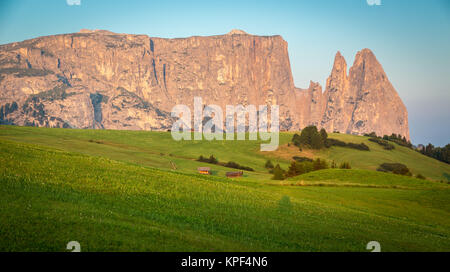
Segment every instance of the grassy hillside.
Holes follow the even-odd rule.
[[[446,183],[357,169],[349,170],[330,169],[310,173],[280,182],[273,181],[262,166],[269,157],[287,167],[289,161],[285,154],[298,151],[285,146],[275,153],[260,153],[258,142],[246,141],[222,142],[174,142],[169,133],[29,128],[0,126],[0,251],[64,251],[67,242],[74,240],[80,242],[83,251],[364,251],[368,241],[380,241],[383,251],[450,251],[450,186]],[[194,161],[198,156],[214,154],[221,162],[230,160],[255,168],[256,172],[246,172],[243,179],[226,179],[223,174],[228,168],[212,166],[217,172],[212,176],[203,176],[195,173],[196,167],[204,164]],[[333,148],[328,151],[303,151],[311,156],[336,156],[347,151]],[[435,161],[437,166],[428,172],[428,176],[439,176],[441,171],[450,172],[447,167]],[[281,134],[281,142],[286,145],[292,134]],[[362,163],[360,169],[371,169],[370,162]],[[420,160],[425,157],[411,150],[410,156],[416,156]],[[422,170],[419,161],[409,168]],[[177,170],[171,168],[170,161],[176,162]],[[374,161],[389,158],[379,155]],[[364,137],[348,136],[365,141]],[[370,145],[373,153],[378,149]],[[342,138],[347,135],[331,135]]]
[[[280,148],[273,155],[281,158],[288,159],[294,156],[304,156],[314,158],[320,157],[331,161],[333,160],[338,163],[345,162],[349,162],[354,169],[359,169],[376,170],[381,163],[401,163],[406,165],[414,175],[421,174],[430,179],[448,181],[448,176],[450,173],[450,165],[433,159],[411,149],[391,142],[396,148],[392,150],[386,150],[381,146],[376,143],[369,141],[369,137],[344,134],[334,133],[329,135],[329,138],[337,139],[344,142],[363,143],[370,147],[370,151],[364,151],[343,147],[338,147],[334,146],[330,148],[317,151],[307,150],[300,152],[298,148],[292,145],[289,148],[286,144]]]
[[[450,165],[438,161],[407,148],[394,144],[396,148],[390,151],[386,151],[378,144],[368,141],[368,137],[340,134],[330,134],[329,137],[348,142],[358,143],[363,142],[370,147],[371,151],[367,152],[347,148],[335,147],[319,151],[305,150],[301,152],[294,146],[287,147],[294,133],[280,133],[280,146],[277,152],[259,152],[261,141],[174,141],[168,132],[125,131],[103,130],[81,130],[4,126],[0,126],[0,139],[7,139],[15,141],[43,145],[61,150],[111,158],[111,159],[164,169],[172,169],[170,161],[176,164],[177,170],[190,173],[196,173],[196,167],[206,165],[195,161],[200,155],[208,156],[212,154],[221,161],[226,162],[231,160],[254,169],[256,173],[246,172],[247,177],[270,178],[263,166],[266,160],[269,159],[287,169],[293,156],[319,157],[338,162],[348,161],[352,164],[352,168],[374,170],[383,162],[400,162],[406,164],[414,174],[420,173],[428,178],[438,180],[447,180],[443,173],[450,173]],[[228,169],[216,165],[217,175],[223,175]]]
[[[450,165],[426,156],[408,148],[392,143],[396,148],[393,150],[384,150],[382,146],[368,140],[370,137],[365,137],[342,134],[332,134],[331,137],[347,142],[361,143],[364,142],[370,149],[369,153],[341,147],[334,147],[328,150],[322,150],[319,155],[332,160],[342,161],[348,161],[354,168],[374,170],[381,164],[387,162],[397,162],[405,164],[415,175],[420,173],[428,178],[439,180],[447,180],[443,173],[450,173]]]

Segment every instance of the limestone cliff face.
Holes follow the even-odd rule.
[[[397,93],[388,79],[383,69],[372,52],[368,49],[364,49],[357,53],[353,66],[350,69],[348,76],[344,58],[338,52],[336,56],[332,72],[328,79],[324,97],[327,101],[325,111],[320,125],[329,131],[338,131],[348,133],[360,134],[369,133],[373,131],[380,135],[390,134],[394,133],[402,135],[409,139],[409,132],[407,110]]]
[[[326,107],[320,124],[328,131],[346,131],[354,106],[354,96],[350,93],[349,82],[347,75],[347,65],[345,60],[339,51],[336,55],[331,74],[326,82],[326,89],[324,94],[324,98],[326,101]]]
[[[298,130],[310,124],[350,133],[374,132],[389,134],[393,132],[409,136],[406,110],[371,52],[360,52],[348,76],[345,60],[338,54],[324,93],[320,85],[312,82],[307,90],[295,88],[290,67],[287,44],[280,36],[253,36],[239,30],[234,30],[225,35],[176,39],[153,38],[143,35],[118,34],[106,31],[83,30],[78,33],[43,37],[0,46],[0,122],[21,125],[82,128],[163,130],[170,128],[173,121],[169,113],[175,104],[185,104],[192,107],[194,96],[200,96],[205,104],[216,104],[224,109],[227,104],[279,105],[281,130]]]

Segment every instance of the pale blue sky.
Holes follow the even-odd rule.
[[[296,86],[306,88],[310,80],[317,81],[323,85],[330,72],[335,52],[340,50],[350,67],[357,51],[363,48],[371,48],[384,68],[389,78],[408,108],[412,143],[431,143],[441,146],[450,142],[450,84],[446,83],[450,75],[450,0],[381,0],[381,5],[368,5],[367,0],[313,0],[305,1],[256,0],[192,1],[184,0],[160,1],[79,0],[81,5],[68,5],[67,0],[1,0],[0,5],[0,44],[8,43],[45,35],[76,32],[83,28],[92,29],[106,29],[114,32],[142,34],[161,37],[185,37],[195,35],[209,35],[224,34],[234,28],[242,29],[251,34],[264,35],[280,34],[288,42],[291,64]],[[78,0],[69,0],[75,4]]]

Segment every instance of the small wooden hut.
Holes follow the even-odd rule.
[[[243,171],[238,171],[236,172],[226,172],[226,176],[229,178],[241,177],[243,175]]]
[[[211,174],[210,169],[211,171],[210,167],[198,167],[198,169],[197,169],[200,174],[210,175]]]

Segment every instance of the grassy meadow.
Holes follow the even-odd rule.
[[[281,133],[279,150],[272,152],[259,152],[260,141],[174,141],[168,132],[56,129],[7,126],[0,126],[0,251],[65,251],[68,241],[79,241],[82,251],[365,251],[368,241],[380,241],[382,251],[450,251],[450,186],[446,177],[450,172],[450,166],[395,144],[395,149],[389,151],[361,136],[330,134],[331,138],[357,143],[364,142],[372,150],[364,151],[338,147],[316,151],[300,150],[289,143],[293,133]],[[339,163],[349,161],[353,170],[326,169],[279,181],[272,180],[264,165],[267,158],[287,169],[293,156],[319,157]],[[244,171],[244,177],[237,179],[227,179],[224,174],[231,168],[197,162],[199,155],[208,156],[212,154],[222,162],[232,161],[254,168],[254,172]],[[425,176],[426,180],[374,171],[383,162],[399,162],[407,165],[414,175],[419,173]],[[211,176],[199,175],[196,169],[200,166],[210,166],[214,172]]]

